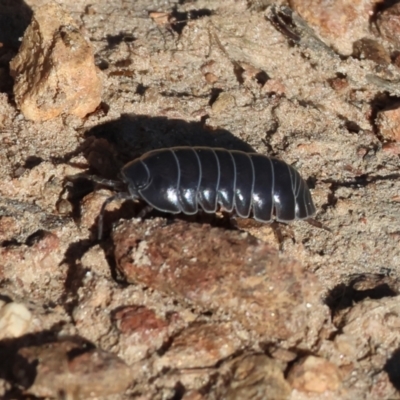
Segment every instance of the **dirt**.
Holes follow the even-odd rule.
[[[147,399],[393,399],[400,398],[400,311],[398,304],[400,273],[400,197],[399,88],[400,74],[396,36],[398,12],[387,2],[359,0],[343,26],[334,35],[335,18],[343,22],[339,6],[334,14],[324,1],[291,1],[299,14],[292,13],[285,2],[231,0],[165,1],[57,1],[75,22],[83,36],[90,41],[103,90],[99,107],[83,118],[68,113],[42,122],[27,120],[15,101],[9,66],[34,13],[46,0],[0,1],[0,175],[0,302],[31,317],[11,316],[9,321],[22,320],[23,333],[0,320],[0,399],[50,398]],[[317,210],[318,227],[301,220],[290,224],[263,225],[251,220],[230,221],[220,216],[174,217],[153,211],[142,220],[135,218],[141,207],[117,200],[104,213],[104,237],[97,241],[98,217],[102,202],[115,192],[78,175],[87,174],[115,180],[124,163],[152,149],[182,145],[221,147],[256,152],[280,158],[298,169],[309,185]]]

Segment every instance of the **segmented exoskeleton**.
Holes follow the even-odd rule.
[[[312,218],[316,210],[306,183],[295,169],[282,161],[259,154],[218,148],[198,147],[175,147],[150,151],[139,158],[128,163],[122,168],[121,175],[129,190],[129,197],[133,199],[143,199],[151,206],[160,211],[172,213],[196,214],[200,208],[209,213],[215,213],[219,207],[223,210],[236,213],[239,217],[248,218],[251,214],[257,220],[263,222],[271,222],[274,217],[281,222]]]

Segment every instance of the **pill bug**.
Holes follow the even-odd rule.
[[[181,213],[189,215],[195,214],[201,209],[208,213],[214,213],[220,208],[225,211],[234,213],[243,218],[251,217],[262,222],[271,222],[274,218],[281,223],[309,219],[315,214],[316,210],[307,184],[296,170],[285,162],[259,154],[219,148],[197,147],[175,147],[153,150],[126,164],[121,171],[122,182],[128,190],[107,199],[103,204],[99,218],[99,238],[102,234],[103,215],[107,204],[117,198],[137,200],[142,199],[150,206],[160,211],[174,214]],[[97,180],[111,186],[120,186],[121,182]]]

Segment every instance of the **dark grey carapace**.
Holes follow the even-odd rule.
[[[129,190],[129,197],[133,199],[142,199],[157,210],[170,213],[196,214],[200,208],[209,213],[215,213],[219,207],[223,210],[235,213],[244,219],[251,215],[257,220],[263,222],[271,222],[274,216],[277,221],[286,222],[311,218],[316,210],[306,183],[295,169],[281,160],[258,154],[218,148],[198,147],[176,147],[151,151],[125,165],[122,169],[122,178]]]

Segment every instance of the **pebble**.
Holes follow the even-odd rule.
[[[377,22],[377,26],[382,37],[392,43],[398,47],[400,47],[400,3],[396,3],[390,7],[386,8],[383,12],[378,15]]]
[[[52,119],[62,114],[71,114],[81,118],[94,111],[101,102],[102,84],[95,65],[92,45],[87,41],[70,15],[56,3],[48,3],[36,9],[31,23],[25,32],[19,52],[10,63],[10,72],[14,79],[14,89],[15,101],[26,119],[37,121],[42,121]]]
[[[279,363],[264,355],[256,354],[240,356],[229,362],[221,368],[226,370],[220,377],[221,384],[219,388],[220,394],[219,398],[229,400],[243,399],[262,400],[267,400],[288,399],[291,391],[290,386],[285,379]]]
[[[240,348],[241,342],[235,334],[231,324],[227,323],[217,324],[211,324],[199,323],[189,327],[173,339],[171,346],[163,357],[156,362],[156,366],[160,371],[164,367],[183,369],[200,368],[210,367],[216,365],[219,361],[227,358]]]
[[[290,0],[291,7],[315,29],[321,35],[322,39],[334,47],[340,53],[344,55],[351,55],[353,51],[352,43],[357,40],[369,35],[369,27],[371,15],[374,13],[376,4],[382,2],[379,0],[352,0],[354,1],[342,0],[333,1],[327,0]]]
[[[14,338],[19,337],[25,334],[29,329],[32,319],[32,315],[31,313],[24,304],[13,302],[1,306],[0,311],[0,340],[7,338]]]
[[[114,355],[100,349],[93,348],[93,345],[78,337],[68,339],[40,345],[20,348],[14,361],[13,370],[14,376],[18,383],[26,387],[26,392],[34,396],[59,398],[60,393],[64,394],[65,398],[91,398],[95,396],[105,396],[124,392],[128,385],[132,380],[131,371],[123,361]]]
[[[385,139],[389,141],[400,141],[400,103],[395,103],[388,109],[380,111],[378,113],[376,121],[376,124],[379,130],[380,135]]]
[[[336,365],[321,357],[307,356],[294,365],[290,370],[287,378],[293,388],[303,392],[323,393],[328,390],[335,391],[341,386],[341,380],[340,371]]]

